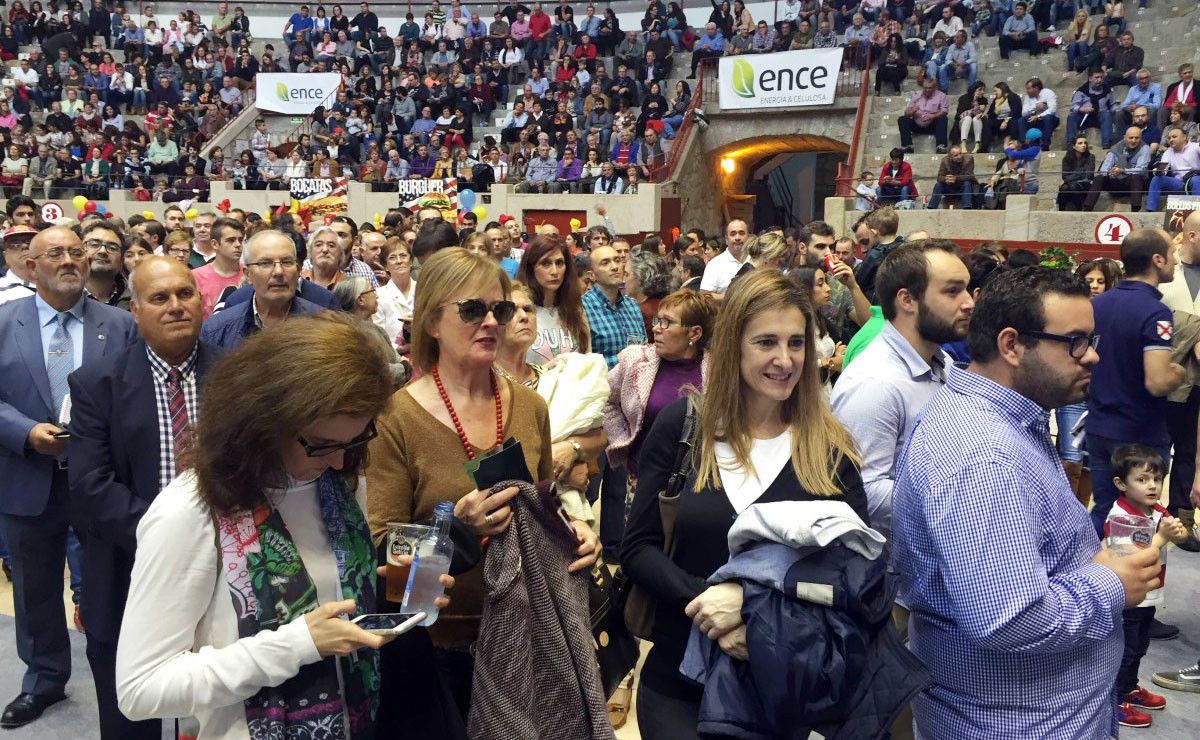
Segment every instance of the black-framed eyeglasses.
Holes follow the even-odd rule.
[[[458,314],[461,320],[469,324],[476,324],[481,323],[490,311],[498,324],[505,325],[512,319],[516,311],[516,304],[510,300],[501,300],[489,305],[481,299],[471,298],[450,302],[457,307]]]
[[[339,452],[344,452],[361,447],[378,436],[374,420],[370,420],[362,434],[347,442],[318,445],[312,445],[303,438],[298,436],[297,440],[304,449],[307,457],[322,457]]]
[[[1032,338],[1049,340],[1067,344],[1069,353],[1074,359],[1082,359],[1089,349],[1095,350],[1098,346],[1101,336],[1095,333],[1066,335],[1036,331],[1024,331],[1020,334]]]

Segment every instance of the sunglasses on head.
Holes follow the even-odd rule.
[[[475,324],[482,322],[490,311],[498,324],[505,325],[513,318],[516,310],[516,304],[510,300],[501,300],[489,305],[481,299],[473,298],[451,302],[456,306],[460,319],[466,323]]]

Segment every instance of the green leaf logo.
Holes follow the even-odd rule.
[[[276,86],[276,91],[277,95],[281,101],[288,102],[289,100],[289,93],[287,85],[279,81]]]
[[[738,96],[746,98],[755,98],[754,83],[755,72],[751,64],[747,61],[743,59],[734,59],[732,67],[733,75],[732,86],[734,91]]]

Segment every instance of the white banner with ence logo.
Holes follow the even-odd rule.
[[[719,102],[722,110],[828,105],[833,104],[843,52],[840,48],[813,50],[801,50],[764,54],[750,54],[721,57],[719,61]]]
[[[341,74],[335,73],[259,73],[256,78],[256,95],[255,106],[261,110],[289,114],[310,114],[319,106],[329,106],[333,101],[341,83]]]

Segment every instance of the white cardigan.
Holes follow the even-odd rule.
[[[207,507],[198,497],[195,477],[190,471],[175,479],[157,496],[138,525],[136,558],[120,635],[116,665],[118,707],[131,720],[195,716],[200,724],[199,739],[249,740],[242,702],[265,686],[276,686],[297,674],[302,666],[321,660],[303,617],[281,627],[239,640],[236,618],[226,580],[219,573],[215,530]],[[315,483],[299,484],[273,497],[317,590],[319,603],[341,599],[334,557],[320,516]],[[365,479],[361,479],[355,496],[365,511]]]

